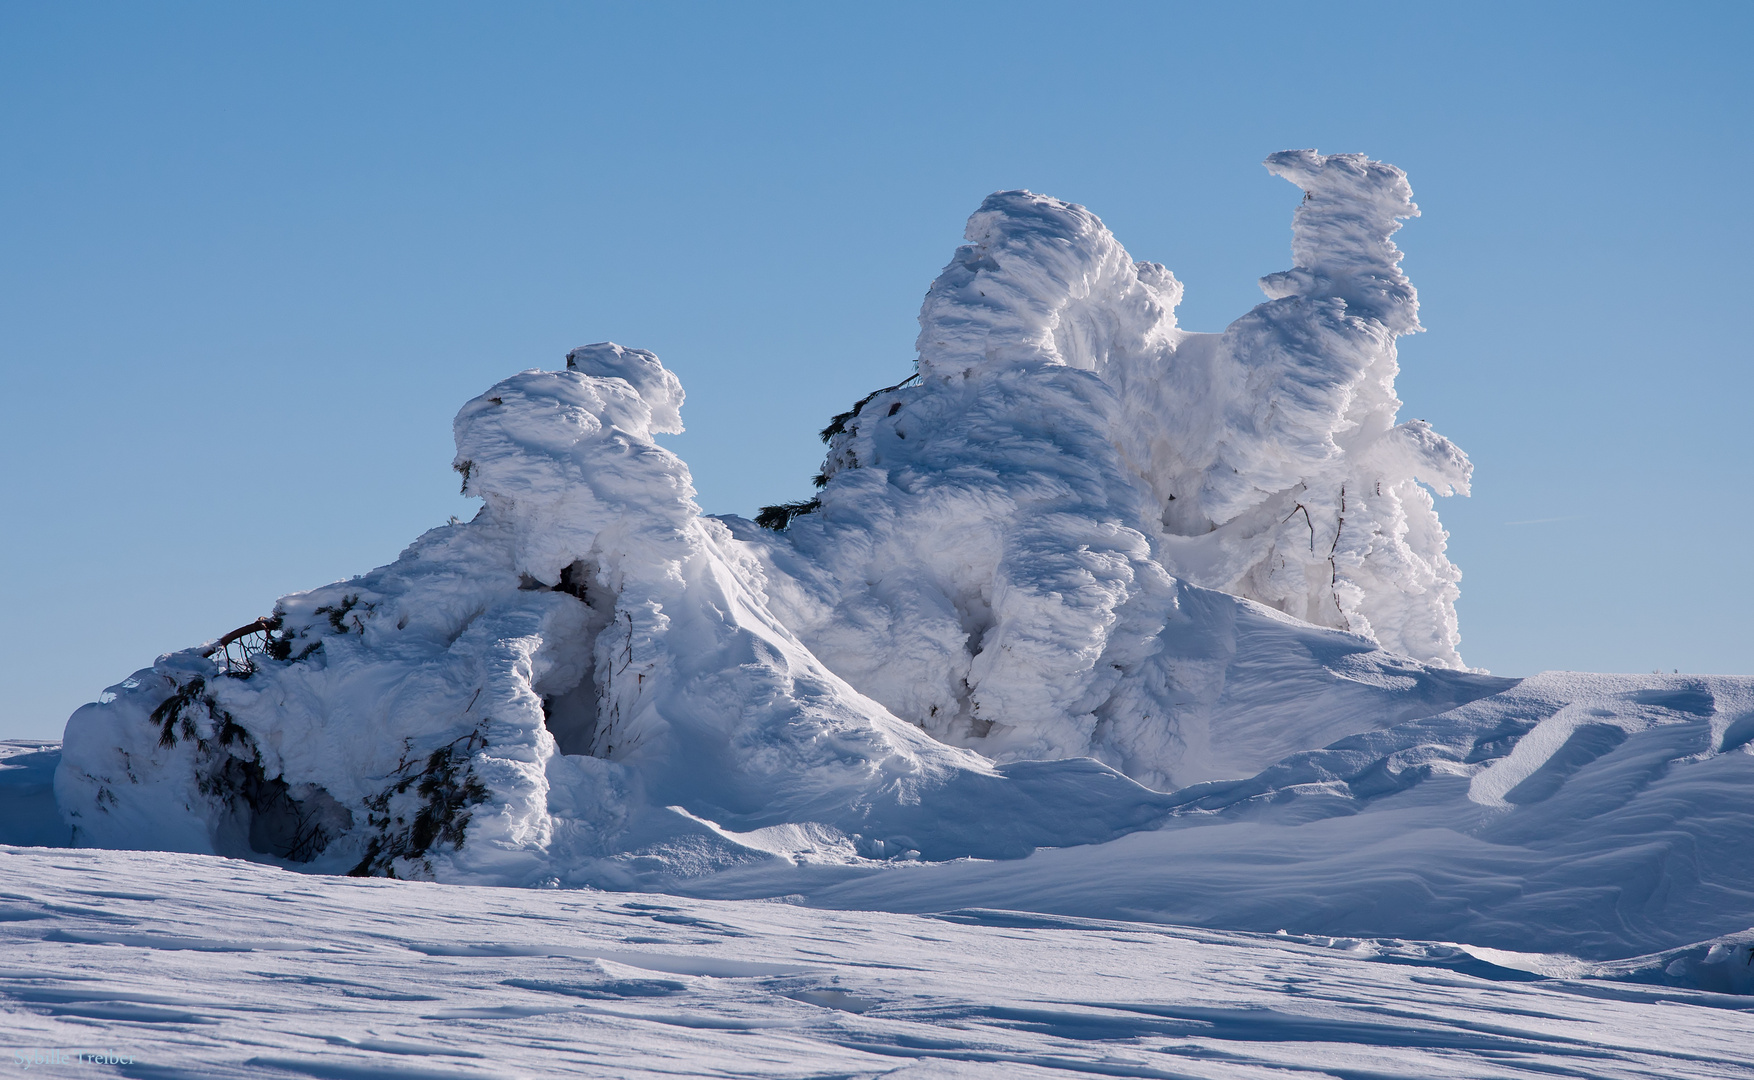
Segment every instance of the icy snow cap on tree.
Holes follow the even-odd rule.
[[[495,519],[511,527],[517,547],[517,569],[545,585],[559,584],[563,569],[607,545],[680,557],[674,549],[699,513],[685,465],[651,441],[652,432],[681,430],[677,407],[682,395],[679,382],[650,355],[610,345],[589,347],[615,358],[632,358],[640,365],[620,368],[641,381],[636,383],[620,374],[595,377],[577,369],[560,372],[528,371],[508,379],[464,406],[452,426],[458,451],[453,467],[464,475],[463,494],[484,498]]]
[[[1027,191],[1003,191],[989,196],[971,217],[964,234],[967,240],[929,289],[920,314],[919,365],[922,376],[951,377],[996,364],[1012,364],[1033,359],[1103,373],[1112,357],[1136,355],[1163,343],[1159,339],[1175,330],[1174,309],[1182,297],[1182,286],[1166,268],[1152,263],[1135,263],[1102,223],[1081,207]]]
[[[684,401],[684,393],[679,378],[664,368],[655,353],[641,349],[629,349],[612,342],[602,342],[576,348],[567,353],[566,368],[593,377],[622,379],[631,386],[651,411],[649,432],[663,434],[675,434],[683,431],[680,409]]]

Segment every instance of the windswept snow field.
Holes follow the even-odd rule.
[[[988,197],[921,307],[918,372],[829,420],[816,498],[764,508],[757,521],[701,514],[687,465],[653,438],[681,430],[682,384],[653,353],[602,341],[496,383],[456,414],[454,467],[482,511],[420,535],[390,565],[278,601],[268,615],[122,678],[71,718],[63,742],[0,748],[1,993],[22,1068],[94,1068],[56,1055],[100,1051],[133,1076],[788,1076],[1485,1077],[1754,1076],[1754,678],[1550,673],[1515,681],[1466,667],[1437,496],[1468,493],[1469,458],[1423,421],[1398,419],[1396,337],[1421,329],[1393,235],[1417,209],[1401,170],[1360,156],[1287,150],[1265,164],[1304,191],[1292,224],[1294,267],[1261,280],[1268,299],[1214,335],[1176,325],[1182,286],[1164,266],[1134,260],[1090,210],[1023,190]]]
[[[917,915],[815,910],[778,902],[708,902],[661,895],[501,888],[313,877],[209,856],[0,848],[0,993],[13,1059],[55,1050],[128,1056],[130,1066],[38,1066],[45,1076],[109,1069],[134,1077],[925,1077],[1376,1078],[1725,1077],[1754,1075],[1754,1022],[1749,998],[1592,978],[1533,978],[1513,965],[1540,965],[1542,958],[1360,939],[1288,938],[976,910]]]

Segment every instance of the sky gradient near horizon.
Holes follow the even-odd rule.
[[[423,529],[474,512],[451,471],[450,419],[462,402],[519,368],[560,366],[569,347],[605,339],[654,350],[685,382],[687,434],[663,440],[690,464],[706,512],[752,514],[760,504],[808,497],[827,417],[910,372],[919,300],[988,191],[1022,186],[1090,206],[1137,258],[1165,262],[1186,284],[1182,326],[1215,331],[1259,301],[1258,277],[1287,267],[1295,190],[1258,164],[1283,147],[1362,152],[1406,168],[1423,215],[1398,234],[1428,332],[1401,341],[1403,417],[1427,418],[1475,460],[1475,495],[1439,501],[1462,580],[1462,655],[1510,676],[1554,668],[1754,674],[1748,402],[1754,394],[1745,271],[1754,228],[1746,187],[1754,122],[1754,5],[1475,5],[1449,10],[1388,5],[583,5],[117,3],[0,7],[0,441],[11,501],[0,536],[0,737],[56,738],[69,711],[162,653],[212,638],[269,610],[276,597],[382,565]]]

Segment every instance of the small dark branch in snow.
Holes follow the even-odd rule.
[[[347,629],[345,622],[346,618],[359,603],[359,597],[355,595],[344,596],[341,603],[335,606],[325,605],[317,607],[313,613],[320,615],[326,615],[335,633],[345,633]],[[371,606],[367,605],[367,611],[371,610]]]
[[[775,531],[784,531],[794,517],[814,512],[821,506],[819,498],[806,501],[801,501],[761,507],[755,520],[760,527]],[[823,487],[826,483],[826,478],[820,477]]]
[[[1306,507],[1300,503],[1296,503],[1292,512],[1282,519],[1282,524],[1301,511],[1305,517],[1307,526],[1309,530],[1309,548],[1312,555],[1314,554],[1314,537],[1313,522]]]
[[[279,615],[268,617],[261,617],[251,623],[223,635],[215,644],[202,651],[201,655],[209,656],[214,652],[254,634],[264,634],[279,629],[282,621]]]
[[[634,633],[631,613],[625,611],[621,613],[627,619],[627,637],[624,647],[624,653],[620,667],[613,673],[617,675],[622,674],[633,660],[633,639]]]
[[[295,629],[284,626],[284,614],[277,611],[273,617],[274,629],[266,634],[264,644],[260,652],[277,661],[298,663],[305,660],[323,647],[321,639],[308,643],[294,656],[293,649],[295,641],[306,637],[310,627]],[[327,612],[326,608],[318,612]]]
[[[1338,515],[1335,534],[1328,558],[1331,572],[1330,591],[1345,630],[1350,631],[1350,622],[1339,600],[1337,592],[1337,565],[1336,556],[1338,540],[1345,522],[1346,500],[1346,490],[1343,484],[1340,490],[1340,510]]]
[[[431,752],[417,773],[405,757],[395,782],[375,796],[365,799],[369,828],[375,830],[359,863],[348,872],[350,876],[395,876],[395,863],[399,860],[424,860],[431,848],[444,843],[459,850],[464,844],[473,806],[489,799],[491,792],[472,772],[473,753],[486,746],[485,720],[468,733]],[[412,789],[418,800],[410,822],[407,814],[397,813],[392,805]]]
[[[863,407],[879,395],[903,388],[920,377],[917,372],[895,385],[875,390],[861,399],[848,411],[835,415],[827,426],[819,434],[822,441],[827,444],[835,435],[843,433],[848,422],[859,415]],[[889,415],[895,414],[893,409]]]
[[[172,747],[176,745],[178,720],[182,720],[185,735],[192,734],[192,724],[184,715],[185,709],[200,699],[206,685],[205,679],[196,675],[157,706],[149,718],[150,722],[160,727],[161,731],[159,746]]]
[[[276,614],[259,618],[251,623],[225,634],[212,645],[202,650],[200,655],[214,659],[223,674],[238,678],[247,678],[255,674],[255,657],[266,650],[273,656],[274,634],[281,629],[282,615]]]

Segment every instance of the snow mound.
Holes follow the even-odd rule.
[[[1404,175],[1360,156],[1295,151],[1266,163],[1306,192],[1294,222],[1293,268],[1262,281],[1269,298],[1220,335],[1183,332],[1173,318],[1182,288],[1163,266],[1136,262],[1084,208],[1022,191],[988,197],[922,307],[918,374],[831,421],[819,499],[764,511],[762,524],[700,514],[687,466],[653,437],[681,430],[682,386],[651,353],[604,342],[572,350],[564,371],[522,371],[464,405],[455,420],[456,468],[481,513],[422,535],[390,566],[278,601],[272,615],[138,672],[71,717],[54,780],[55,798],[77,844],[229,855],[321,872],[754,896],[800,894],[827,905],[1013,907],[1311,933],[1371,933],[1607,957],[1676,946],[1745,928],[1750,872],[1697,854],[1750,826],[1750,682],[1548,676],[1520,684],[1464,669],[1456,649],[1455,581],[1430,493],[1467,490],[1467,457],[1420,421],[1397,421],[1395,337],[1419,326],[1392,234],[1414,209]],[[21,755],[12,774],[46,774],[48,757]]]

